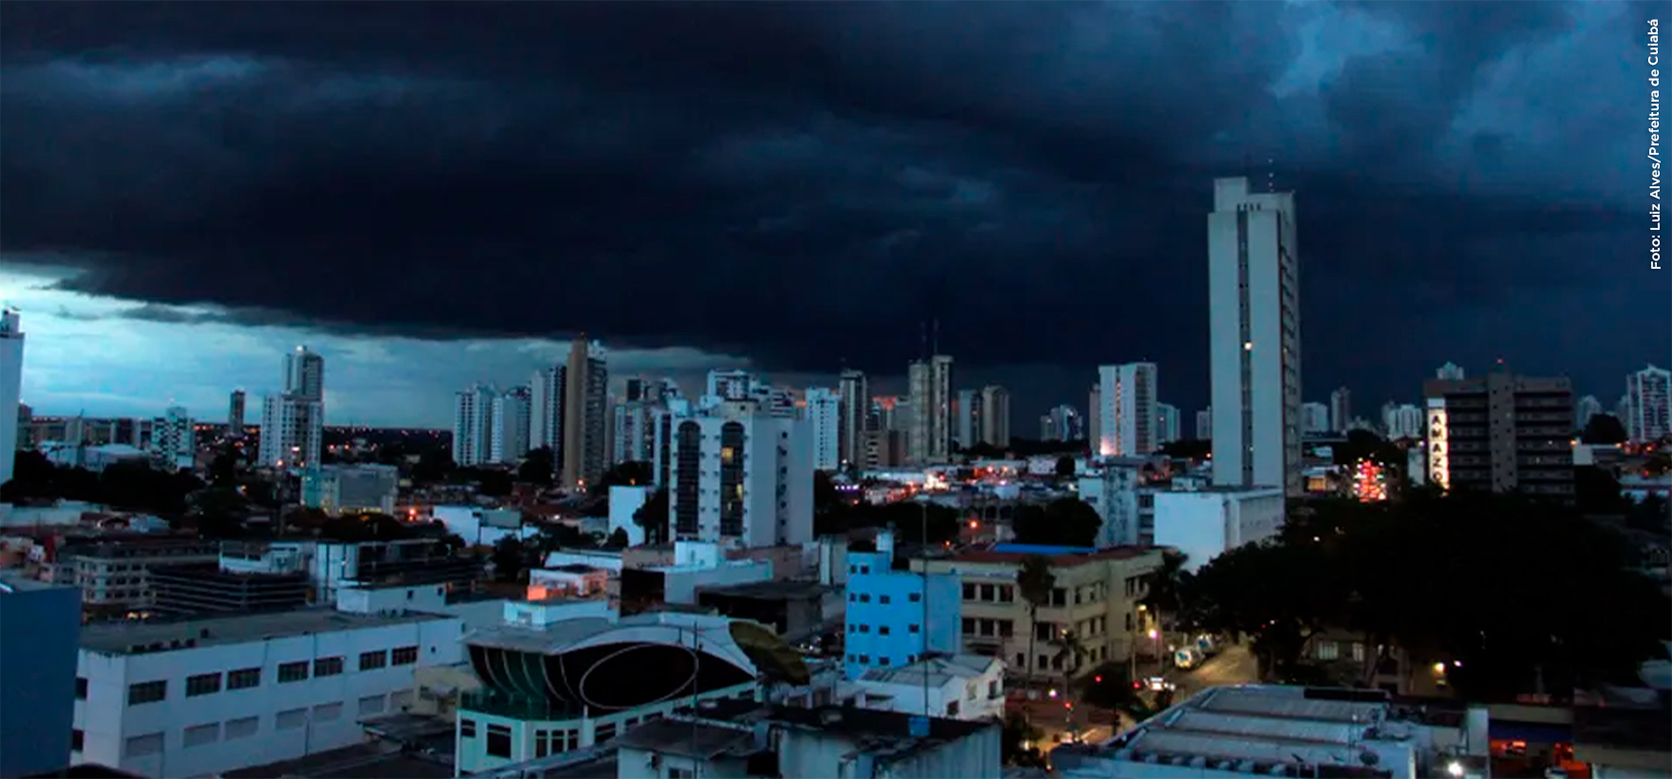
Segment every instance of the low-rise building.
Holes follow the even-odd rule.
[[[1154,492],[1154,541],[1156,545],[1174,548],[1187,555],[1187,568],[1195,571],[1217,556],[1238,547],[1275,537],[1281,531],[1285,515],[1285,496],[1282,487],[1257,488],[1213,487],[1199,490],[1175,490]]]
[[[96,538],[68,543],[54,551],[58,566],[57,578],[71,574],[73,583],[81,589],[83,606],[92,610],[145,610],[154,602],[149,573],[156,568],[185,564],[214,562],[219,556],[219,542],[175,536],[160,537]]]
[[[973,550],[945,558],[912,561],[913,569],[960,576],[962,651],[1002,658],[1014,673],[1025,673],[1029,678],[1061,679],[1065,672],[1078,675],[1104,662],[1125,662],[1141,647],[1144,626],[1136,604],[1147,594],[1147,578],[1162,565],[1162,549],[1130,547],[1097,550],[1001,543],[985,550]],[[1030,620],[1030,608],[1016,582],[1024,561],[1033,556],[1046,557],[1056,582],[1048,602],[1039,604],[1037,616]],[[1073,638],[1085,652],[1062,653],[1058,643]]]
[[[217,561],[187,565],[154,567],[149,572],[151,600],[147,611],[156,615],[233,614],[290,610],[308,605],[311,594],[310,581],[305,573],[298,571],[283,573],[242,573],[223,570]]]
[[[454,617],[413,613],[366,615],[311,608],[292,612],[171,621],[110,623],[85,628],[81,633],[75,688],[73,744],[75,762],[95,762],[154,777],[210,775],[352,745],[363,737],[358,721],[409,705],[416,668],[462,662],[461,621]]]
[[[320,509],[333,516],[342,513],[375,512],[393,515],[399,487],[399,472],[397,466],[376,464],[314,466],[304,471],[302,478],[302,503],[306,506]]]
[[[933,657],[900,667],[870,669],[857,679],[842,686],[839,697],[860,707],[910,714],[975,721],[996,721],[1003,718],[1005,705],[1004,662],[992,657],[963,654],[954,656]]]
[[[870,669],[897,667],[910,664],[932,654],[951,654],[959,652],[959,579],[956,574],[944,571],[927,573],[893,569],[893,535],[879,534],[876,553],[848,551],[844,643],[846,676],[857,680]]]

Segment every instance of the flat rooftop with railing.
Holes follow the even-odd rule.
[[[295,636],[372,628],[457,618],[444,615],[410,612],[395,614],[364,614],[340,612],[329,608],[308,608],[294,611],[226,616],[114,622],[85,626],[81,633],[80,645],[83,649],[104,654],[141,654],[207,646],[243,643]]]

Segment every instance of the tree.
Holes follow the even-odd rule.
[[[238,461],[235,449],[231,446],[222,446],[213,459],[208,470],[211,485],[218,487],[231,487],[237,485]]]
[[[1170,458],[1198,461],[1207,459],[1212,450],[1212,441],[1205,439],[1180,439],[1163,445],[1159,451]]]
[[[603,548],[608,549],[624,549],[630,545],[630,540],[625,529],[618,526],[609,536],[603,544]]]
[[[1032,726],[1024,716],[1017,714],[1011,714],[1004,720],[1001,745],[1002,760],[1005,765],[1043,769],[1047,766],[1042,752],[1035,744],[1043,737],[1043,733]]]
[[[549,447],[542,446],[529,451],[524,457],[518,468],[517,475],[517,481],[544,486],[552,485],[555,470],[553,450]]]
[[[669,539],[669,495],[666,486],[655,490],[642,506],[636,510],[633,519],[636,524],[645,530],[645,537],[648,544],[666,543]]]
[[[1612,414],[1600,413],[1592,416],[1588,421],[1584,429],[1580,434],[1581,442],[1587,444],[1614,445],[1626,442],[1628,438],[1626,431],[1620,420]]]
[[[1040,607],[1049,605],[1057,582],[1051,568],[1051,558],[1040,555],[1031,555],[1022,561],[1017,574],[1017,585],[1018,593],[1028,605],[1029,617],[1028,652],[1024,670],[1030,680],[1036,663],[1035,645],[1037,634],[1037,614]]]
[[[1188,559],[1187,554],[1168,548],[1162,550],[1162,564],[1148,576],[1146,592],[1139,604],[1155,614],[1158,627],[1163,630],[1168,629],[1167,617],[1177,617],[1183,610],[1183,593],[1190,575],[1185,569]]]
[[[1574,470],[1574,483],[1575,501],[1581,513],[1597,515],[1613,515],[1627,513],[1633,503],[1622,494],[1620,482],[1607,470],[1591,466],[1576,466]]]
[[[653,471],[651,463],[642,461],[626,461],[612,465],[588,491],[595,495],[607,495],[611,486],[631,486],[650,485],[653,481]]]
[[[532,549],[516,536],[508,535],[501,538],[494,544],[490,558],[493,565],[495,580],[502,582],[517,582],[523,580],[525,571],[530,567]]]
[[[1057,460],[1055,466],[1055,474],[1057,479],[1065,481],[1074,478],[1077,469],[1076,458],[1071,455],[1062,455]]]
[[[1049,643],[1054,650],[1052,658],[1052,666],[1060,666],[1062,670],[1065,694],[1073,688],[1073,674],[1083,660],[1090,656],[1089,650],[1084,645],[1077,632],[1071,629],[1059,630]]]
[[[449,452],[439,447],[427,448],[420,453],[416,464],[412,466],[411,475],[413,481],[420,484],[445,482],[457,467],[452,460]]]
[[[833,482],[829,473],[824,471],[813,471],[813,494],[815,514],[826,513],[836,508],[841,500],[840,494]]]
[[[1079,498],[1059,498],[1044,506],[1023,506],[1018,508],[1013,523],[1017,543],[1085,547],[1094,547],[1103,520],[1090,505]]]

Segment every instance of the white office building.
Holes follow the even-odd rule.
[[[1187,566],[1192,572],[1224,552],[1276,536],[1284,525],[1285,497],[1282,489],[1270,487],[1248,489],[1216,488],[1193,491],[1157,491],[1153,493],[1154,546],[1175,548],[1189,556]]]
[[[809,422],[813,451],[813,469],[833,472],[840,467],[840,439],[841,401],[839,393],[829,388],[810,388],[805,394],[805,419]]]
[[[1465,370],[1456,364],[1448,361],[1436,371],[1436,377],[1440,379],[1455,380],[1463,380],[1465,377]]]
[[[1626,393],[1628,417],[1622,421],[1631,440],[1638,443],[1656,442],[1667,436],[1672,430],[1672,408],[1669,404],[1669,386],[1672,382],[1672,372],[1652,365],[1628,375]]]
[[[731,401],[700,415],[671,419],[669,494],[669,527],[677,539],[734,543],[748,548],[804,543],[812,540],[813,444],[809,421],[763,413],[752,401]]]
[[[1223,178],[1214,181],[1214,211],[1207,218],[1210,297],[1210,359],[1213,417],[1213,483],[1222,486],[1277,486],[1292,494],[1301,493],[1301,353],[1299,287],[1294,194],[1290,193],[1252,193],[1246,178]]]
[[[196,451],[195,432],[193,422],[185,408],[177,406],[166,409],[165,416],[154,420],[150,449],[151,461],[154,468],[168,472],[194,468]]]
[[[21,330],[19,313],[14,309],[0,310],[0,485],[11,480],[18,440],[17,428],[21,393],[22,364],[25,335]]]
[[[452,458],[455,464],[462,467],[475,466],[490,462],[492,438],[495,429],[493,413],[497,394],[491,387],[479,385],[473,388],[456,393],[452,445]]]
[[[756,379],[746,370],[712,370],[707,374],[705,400],[710,398],[720,401],[749,399],[751,390],[757,385]]]
[[[85,627],[81,633],[72,738],[73,762],[94,762],[149,777],[208,776],[354,745],[364,738],[359,721],[410,707],[416,669],[463,663],[462,622],[458,617],[413,614],[369,615],[313,610],[161,623],[108,623]]]
[[[263,467],[302,468],[319,463],[323,446],[324,405],[319,401],[288,393],[264,398],[259,449],[260,463]]]
[[[1383,429],[1388,440],[1409,439],[1422,440],[1425,436],[1425,415],[1422,409],[1412,404],[1390,404],[1383,408]]]
[[[515,463],[525,456],[530,449],[529,438],[532,410],[532,390],[528,387],[514,387],[494,398],[492,412],[493,432],[489,455],[490,461],[498,463]]]
[[[1149,545],[1153,538],[1153,490],[1143,488],[1142,461],[1135,458],[1124,458],[1120,461],[1105,463],[1100,474],[1079,478],[1077,491],[1078,497],[1092,507],[1102,521],[1095,542],[1096,548],[1105,549],[1118,546]]]
[[[1333,431],[1331,424],[1329,407],[1325,403],[1311,402],[1303,403],[1301,411],[1303,434],[1318,435],[1329,433]]]
[[[950,443],[953,435],[952,356],[934,355],[926,360],[910,363],[908,370],[908,381],[911,405],[914,410],[908,437],[908,456],[914,464],[935,464],[947,462],[950,458]]]
[[[961,448],[968,449],[980,440],[982,393],[974,389],[958,390],[955,408],[956,423],[955,440]]]
[[[1099,457],[1150,455],[1159,445],[1156,433],[1156,422],[1158,417],[1157,384],[1157,368],[1153,363],[1141,362],[1118,365],[1107,365],[1099,367],[1099,404],[1098,417],[1100,429],[1092,432],[1096,439],[1096,452]]]

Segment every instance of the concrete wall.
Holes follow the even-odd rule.
[[[0,777],[15,777],[58,770],[70,765],[77,649],[81,622],[80,593],[78,589],[19,583],[15,591],[0,590]]]

